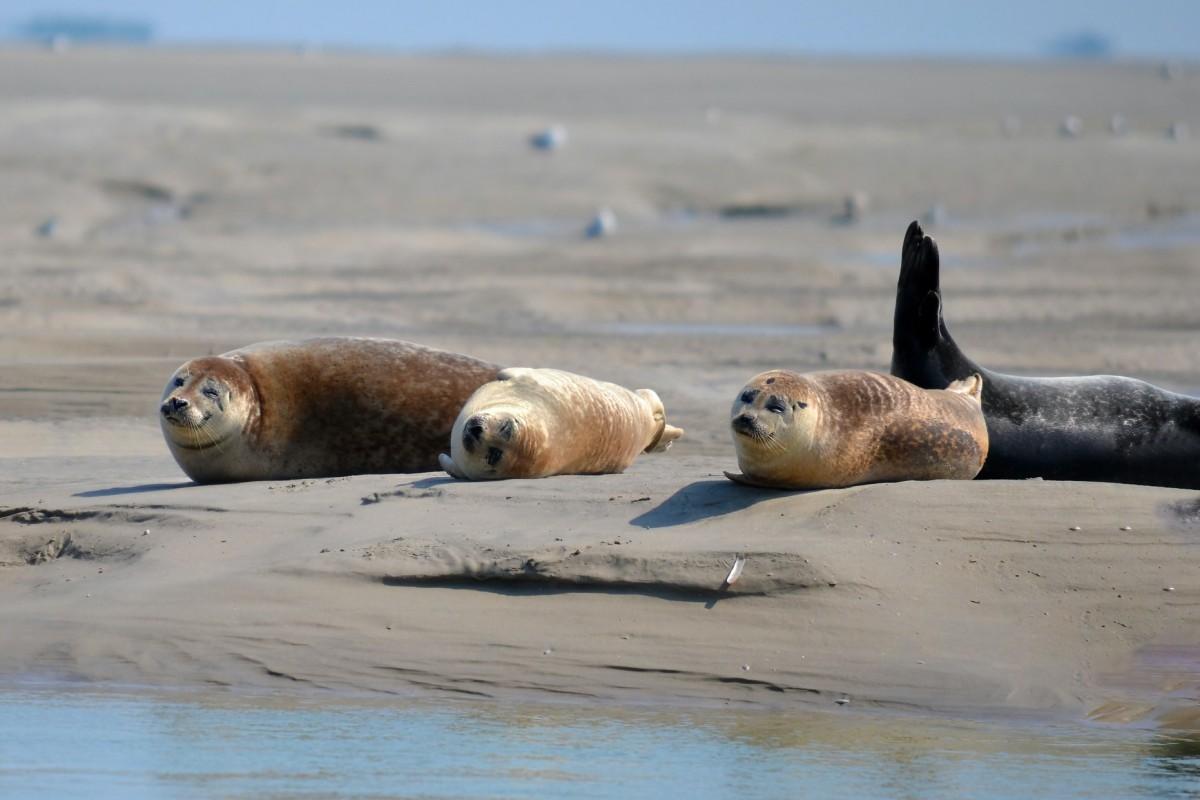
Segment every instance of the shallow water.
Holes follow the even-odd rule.
[[[1200,788],[1200,743],[1141,730],[1004,722],[983,724],[838,712],[753,712],[629,709],[492,703],[324,701],[281,696],[98,694],[53,689],[0,691],[0,797],[44,798],[74,796],[94,798],[367,796],[378,797],[847,797],[860,798],[1195,797]]]

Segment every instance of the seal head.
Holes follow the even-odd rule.
[[[230,358],[208,357],[190,361],[181,366],[168,381],[159,407],[161,428],[170,446],[191,452],[223,447],[241,434],[256,415],[259,406],[253,383],[245,369]]]
[[[548,474],[549,432],[545,423],[537,414],[531,414],[528,407],[517,404],[502,404],[477,410],[469,416],[460,416],[451,435],[452,449],[457,459],[443,453],[438,461],[448,473],[457,478],[475,480],[541,477]]]
[[[822,415],[822,392],[819,386],[805,376],[785,370],[772,370],[753,377],[736,397],[731,410],[731,428],[740,464],[749,461],[758,467],[755,472],[765,474],[777,472],[786,464],[788,473],[815,474],[820,468],[821,448],[818,435],[818,428]],[[772,485],[770,480],[755,480],[759,485]]]

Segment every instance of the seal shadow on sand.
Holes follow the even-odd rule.
[[[199,485],[191,481],[185,481],[177,483],[160,483],[113,487],[77,492],[72,496],[88,498],[102,497],[163,491],[195,486]]]
[[[697,481],[683,487],[656,507],[630,520],[630,525],[651,529],[683,525],[700,520],[729,514],[743,510],[765,500],[808,493],[800,490],[793,491],[768,488],[759,488],[742,485],[723,479]]]
[[[429,489],[459,482],[459,480],[448,475],[435,475],[433,476],[419,479],[403,485],[402,487],[418,489]]]

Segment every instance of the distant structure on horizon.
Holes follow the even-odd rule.
[[[1095,60],[1105,60],[1113,57],[1115,53],[1115,45],[1109,37],[1094,31],[1080,31],[1062,35],[1050,42],[1046,49],[1046,54],[1055,58]]]
[[[65,42],[86,44],[91,43],[114,44],[145,44],[153,39],[154,29],[152,24],[144,21],[129,19],[63,14],[36,16],[17,26],[14,31],[18,38],[50,45]]]

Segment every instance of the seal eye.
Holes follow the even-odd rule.
[[[185,378],[182,376],[177,376],[174,380],[173,385],[176,387],[182,387],[185,383]]]
[[[806,402],[798,401],[792,405],[795,410],[800,410],[806,408],[808,404]]]
[[[211,399],[215,400],[219,399],[220,395],[219,391],[215,387],[207,386],[202,391],[203,394]]]
[[[773,413],[781,414],[786,411],[786,406],[776,398],[773,397],[766,405],[765,409]]]
[[[740,398],[741,402],[748,403],[752,402],[756,395],[756,391],[748,389],[742,393]]]

